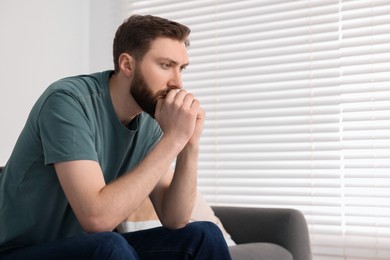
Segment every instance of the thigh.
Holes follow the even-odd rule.
[[[230,257],[226,243],[220,230],[215,224],[208,222],[193,222],[183,228],[175,230],[170,230],[163,227],[159,227],[140,231],[122,234],[128,242],[137,252],[141,259],[203,259],[201,260],[210,259],[216,260],[219,259],[230,259]]]
[[[103,232],[101,233],[87,234],[56,241],[49,242],[12,250],[3,255],[1,259],[7,260],[16,259],[27,259],[31,260],[46,259],[48,260],[53,259],[75,259],[73,260],[82,259],[139,259],[135,251],[121,235],[113,232]]]

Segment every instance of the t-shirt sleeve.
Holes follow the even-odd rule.
[[[151,136],[150,142],[147,146],[145,155],[149,153],[157,144],[161,139],[163,135],[162,129],[160,127],[155,120],[154,123],[153,132]]]
[[[38,124],[42,145],[46,165],[58,162],[77,160],[98,160],[94,142],[94,134],[91,126],[82,104],[78,99],[69,93],[65,92],[55,92],[49,96],[43,105],[39,114],[38,120]]]

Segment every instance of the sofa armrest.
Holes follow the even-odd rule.
[[[294,260],[311,260],[311,253],[310,242],[307,224],[303,215],[300,211],[293,209],[261,208],[235,207],[216,206],[212,206],[216,215],[221,221],[223,225],[232,238],[237,244],[261,242],[277,244],[287,249],[293,256]]]

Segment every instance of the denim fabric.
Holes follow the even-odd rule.
[[[210,222],[193,222],[183,228],[175,230],[171,230],[161,227],[135,232],[121,234],[113,232],[104,232],[72,237],[58,241],[50,242],[17,249],[1,254],[0,258],[5,260],[18,259],[108,259],[116,260],[125,259],[164,259],[177,260],[181,259],[218,260],[229,260],[231,259],[227,245],[219,228],[214,224]]]

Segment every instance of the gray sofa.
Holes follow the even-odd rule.
[[[310,243],[307,225],[304,217],[301,212],[293,209],[248,208],[242,207],[231,207],[213,206],[214,213],[221,221],[223,225],[232,238],[237,244],[237,246],[231,246],[230,250],[233,260],[311,260],[311,255]],[[0,173],[4,168],[0,167]]]
[[[311,250],[307,224],[303,215],[300,211],[292,209],[259,208],[229,207],[213,206],[214,211],[221,221],[225,228],[237,245],[230,247],[230,249],[233,260],[285,260],[289,259],[298,260],[311,260]]]

